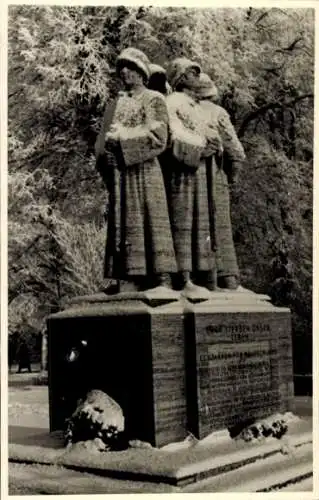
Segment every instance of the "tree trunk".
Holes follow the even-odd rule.
[[[47,371],[48,367],[48,350],[47,343],[48,345],[47,338],[47,333],[46,329],[43,329],[42,334],[41,356],[41,372]]]

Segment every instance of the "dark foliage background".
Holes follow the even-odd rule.
[[[282,242],[287,246],[294,273],[294,289],[291,299],[297,372],[311,372],[312,238],[314,36],[314,11],[310,9],[211,9],[107,7],[27,6],[9,6],[9,97],[9,334],[27,335],[29,339],[43,332],[47,314],[59,308],[68,297],[96,291],[101,284],[105,231],[106,192],[94,167],[93,147],[104,105],[119,87],[114,75],[115,59],[122,48],[133,45],[145,51],[154,62],[164,64],[176,56],[185,55],[198,60],[219,88],[220,102],[229,112],[247,153],[247,161],[242,170],[239,182],[232,192],[234,234],[244,285],[258,292],[268,292],[271,261]]]

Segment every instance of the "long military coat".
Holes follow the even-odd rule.
[[[214,221],[216,244],[216,261],[217,273],[219,277],[234,276],[239,277],[239,271],[233,238],[231,218],[230,196],[228,178],[227,166],[231,168],[232,162],[237,161],[241,162],[245,160],[245,155],[243,147],[238,138],[229,116],[226,110],[220,106],[208,100],[203,100],[200,104],[202,108],[202,116],[205,117],[208,127],[217,130],[222,140],[223,149],[230,163],[221,163],[218,167],[215,162],[213,165],[214,171],[213,175]]]
[[[145,88],[139,93],[122,92],[117,101],[109,127],[118,127],[120,140],[117,145],[106,139],[105,146],[104,167],[100,170],[109,190],[109,212],[105,261],[105,277],[120,279],[137,276],[150,276],[162,273],[176,272],[176,262],[170,226],[164,183],[158,157],[166,148],[168,133],[168,114],[164,97],[159,93]]]
[[[174,92],[167,97],[167,103],[170,120],[171,142],[170,160],[167,154],[165,159],[166,167],[163,163],[163,170],[167,169],[165,176],[173,237],[177,261],[178,271],[188,272],[209,271],[214,267],[214,253],[212,241],[211,226],[210,192],[208,190],[207,172],[205,158],[205,153],[207,145],[207,140],[205,134],[205,123],[202,117],[200,105],[190,96],[181,92]]]

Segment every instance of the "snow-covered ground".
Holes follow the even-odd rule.
[[[242,485],[238,491],[232,476],[238,476],[238,471],[227,473],[218,478],[210,478],[182,489],[174,486],[137,481],[120,480],[96,476],[92,474],[69,470],[56,466],[33,465],[10,463],[9,469],[10,491],[11,495],[51,493],[56,494],[87,493],[147,492],[184,492],[241,491],[257,491],[249,488],[256,486],[258,489],[258,476],[260,472],[258,464],[248,464],[241,469],[242,479]],[[9,441],[15,441],[31,430],[35,432],[35,427],[40,432],[49,428],[48,393],[48,386],[36,386],[30,385],[32,378],[29,374],[10,375],[11,385],[9,389]],[[296,483],[282,484],[280,491],[312,491],[312,478],[306,476]],[[311,398],[296,398],[298,414],[307,419],[311,418],[312,409]],[[281,480],[280,472],[273,460],[268,458],[268,462],[264,461],[264,467],[268,467],[272,474],[277,471]],[[309,470],[309,459],[311,462],[311,450],[303,457],[305,469]],[[288,477],[289,473],[283,468],[282,473]],[[291,462],[292,471],[295,465]],[[245,482],[248,489],[245,490]]]

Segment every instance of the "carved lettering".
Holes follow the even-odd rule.
[[[198,316],[196,323],[196,367],[197,379],[196,396],[194,390],[194,399],[197,411],[199,435],[203,436],[208,434],[212,429],[219,429],[231,426],[250,417],[259,418],[279,410],[286,405],[285,401],[288,397],[287,381],[291,378],[291,353],[289,325],[283,315],[276,316],[271,313],[259,312],[249,314],[236,312],[227,314],[223,311],[219,314]],[[289,369],[289,374],[286,379],[285,375]]]
[[[247,333],[261,333],[270,332],[270,325],[267,323],[255,323],[250,325],[242,323],[244,324],[233,324],[227,325],[223,324],[213,325],[208,325],[206,328],[206,332],[212,334],[229,334],[233,335],[232,340],[244,340],[249,338]]]
[[[210,361],[227,360],[234,359],[238,360],[242,362],[249,358],[258,356],[259,357],[274,355],[278,352],[274,349],[268,349],[266,350],[246,351],[242,351],[236,352],[235,350],[232,352],[204,354],[199,354],[199,363],[205,363]]]
[[[198,356],[198,387],[202,404],[199,408],[199,416],[203,425],[207,425],[213,419],[224,419],[228,422],[235,422],[242,418],[248,418],[266,407],[278,406],[279,392],[273,390],[276,377],[276,370],[272,369],[271,359],[275,359],[278,353],[271,345],[269,341],[253,341],[233,344],[225,343],[207,345],[202,345],[202,350]],[[269,325],[253,324],[251,329],[266,327]],[[245,325],[236,325],[242,333]]]

